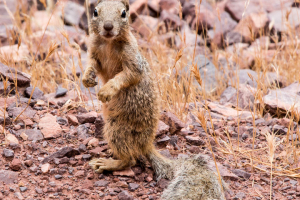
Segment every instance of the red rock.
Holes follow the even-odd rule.
[[[213,44],[218,47],[222,47],[225,45],[227,45],[225,40],[224,42],[223,39],[227,33],[231,31],[236,27],[237,23],[237,22],[233,20],[227,12],[223,12],[220,14],[220,18],[215,18],[215,21],[212,29],[208,31],[208,36]]]
[[[41,169],[42,173],[43,173],[45,174],[49,172],[50,168],[50,164],[48,163],[44,164],[41,166]]]
[[[179,4],[178,0],[160,0],[159,3],[159,5],[162,11],[166,11],[175,15],[178,15],[179,13],[179,8],[180,4]]]
[[[15,171],[17,171],[21,169],[22,164],[20,160],[16,158],[14,158],[10,164],[10,168]]]
[[[139,15],[136,19],[131,25],[135,31],[141,35],[143,37],[147,39],[148,38],[152,35],[156,28],[158,24],[158,19],[154,18],[150,16],[143,15]]]
[[[88,189],[93,190],[94,189],[94,185],[93,181],[87,180],[86,179],[83,183],[83,189]]]
[[[177,14],[173,14],[165,10],[163,10],[160,14],[160,20],[164,22],[165,22],[165,24],[167,28],[171,28],[171,30],[168,30],[168,31],[180,29],[183,24],[183,23],[180,18]]]
[[[243,42],[252,42],[253,39],[257,37],[258,37],[261,32],[266,32],[268,23],[269,23],[269,19],[267,13],[265,12],[257,12],[255,13],[251,13],[242,19],[240,21],[235,28],[234,31],[235,32],[239,33],[243,38]],[[251,27],[251,33],[249,28],[249,27]]]
[[[61,127],[60,126],[56,121],[56,117],[48,113],[44,116],[44,117],[40,119],[39,126],[40,129],[43,134],[45,139],[49,139],[59,137],[62,131]]]
[[[16,102],[16,97],[14,96],[6,98],[0,98],[0,108],[3,109],[8,107],[14,103]]]
[[[166,112],[162,112],[161,115],[160,120],[164,122],[166,124],[170,126],[170,133],[172,134],[177,131],[180,131],[183,127],[184,129],[185,124],[180,120],[172,113],[168,112],[164,111]]]
[[[184,18],[187,22],[192,22],[192,27],[195,31],[196,29],[196,21],[198,24],[198,30],[201,31],[202,31],[202,27],[206,28],[210,28],[209,29],[213,27],[217,14],[214,12],[212,7],[211,6],[207,1],[203,0],[201,2],[201,6],[200,4],[201,10],[200,8],[200,13],[198,13],[198,17],[196,20],[196,15],[195,11],[196,7],[195,6],[197,1],[193,0],[185,3],[182,9],[182,11]]]
[[[156,134],[157,137],[167,133],[169,132],[170,126],[169,126],[162,121],[160,120],[158,124],[158,128]]]
[[[26,63],[26,58],[29,54],[29,51],[27,46],[25,45],[21,45],[19,48],[18,45],[13,45],[11,46],[6,46],[0,47],[0,53],[10,59],[9,60],[9,61],[17,63]],[[30,77],[29,75],[22,72],[18,71],[18,75],[17,78],[18,82],[21,81],[18,84],[18,86],[28,86],[30,83]],[[5,78],[6,76],[8,77],[10,82],[13,82],[13,80],[16,80],[14,71],[16,70],[13,68],[12,67],[12,72],[8,71],[7,70],[4,74]]]
[[[147,0],[138,0],[140,1],[136,1],[130,5],[130,15],[133,21],[134,20],[135,20],[136,17],[140,14],[141,14],[141,13],[145,7],[147,3]]]
[[[76,116],[78,120],[78,121],[80,124],[89,123],[94,123],[97,117],[97,113],[94,111],[91,112],[80,114]]]
[[[212,112],[223,115],[223,116],[230,117],[239,117],[241,119],[247,119],[251,118],[252,120],[252,115],[250,111],[242,111],[236,112],[238,111],[234,109],[229,107],[224,106],[210,102],[208,105],[208,106],[211,111]]]
[[[31,167],[33,163],[33,161],[31,160],[28,160],[24,161],[24,163],[27,167]]]
[[[18,139],[12,134],[11,133],[7,134],[5,139],[7,144],[16,143],[14,144],[19,144],[19,143]]]
[[[85,171],[81,170],[79,171],[77,171],[74,176],[77,177],[81,178],[85,176]]]
[[[33,125],[33,121],[30,119],[24,119],[23,122],[24,122],[26,126],[32,126]]]
[[[93,138],[88,142],[88,146],[91,147],[97,147],[99,144],[99,139],[95,138]]]
[[[102,147],[96,147],[96,148],[89,151],[89,155],[90,154],[93,156],[97,156],[102,155],[104,150],[108,148]]]
[[[135,175],[135,174],[132,170],[131,168],[127,168],[127,169],[120,171],[113,171],[113,175],[116,176],[123,176],[134,177]]]
[[[128,184],[124,181],[118,181],[116,184],[117,187],[126,188],[128,188]]]
[[[185,137],[187,142],[193,145],[199,146],[204,145],[206,144],[204,140],[203,140],[198,136],[195,137],[191,136],[187,136]]]
[[[77,126],[79,123],[77,117],[74,115],[69,114],[68,116],[67,114],[68,123],[71,125]]]

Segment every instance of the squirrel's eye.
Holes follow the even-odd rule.
[[[121,16],[123,18],[127,17],[126,16],[126,12],[127,11],[123,10]]]
[[[98,16],[98,12],[96,8],[94,11],[94,17],[97,17]]]

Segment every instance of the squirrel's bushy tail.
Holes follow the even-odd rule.
[[[152,167],[154,170],[158,180],[162,178],[171,179],[169,180],[173,179],[173,174],[174,172],[173,167],[175,163],[174,162],[174,161],[167,158],[162,155],[156,150],[154,146],[153,147],[146,156],[150,163],[151,163]]]
[[[222,179],[222,184],[219,183],[218,175],[209,168],[205,159],[199,155],[189,158],[184,159],[172,160],[168,159],[163,156],[154,148],[147,156],[158,178],[167,178],[172,180],[169,185],[164,191],[161,198],[163,200],[225,200],[224,192],[227,188],[226,184]]]

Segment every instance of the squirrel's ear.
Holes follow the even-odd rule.
[[[97,4],[101,3],[103,0],[97,0]]]
[[[129,0],[122,0],[121,2],[125,5],[126,9],[126,11],[129,11]],[[102,0],[100,0],[100,1],[101,1]]]

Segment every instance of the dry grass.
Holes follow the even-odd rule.
[[[270,50],[263,48],[255,48],[251,54],[255,62],[252,69],[259,72],[257,92],[253,95],[260,104],[252,110],[254,133],[252,140],[252,150],[244,150],[238,140],[231,139],[228,129],[224,128],[224,134],[228,139],[223,140],[214,134],[207,133],[208,144],[210,144],[209,137],[213,137],[217,144],[219,156],[233,155],[235,162],[235,166],[251,167],[255,170],[278,176],[300,177],[298,163],[300,150],[296,147],[297,141],[289,141],[288,137],[279,143],[284,146],[285,151],[275,153],[275,136],[266,133],[267,142],[268,146],[254,149],[256,138],[255,116],[263,117],[264,111],[263,97],[270,87],[266,84],[267,72],[274,72],[279,76],[285,77],[286,86],[295,81],[300,81],[299,70],[300,61],[298,31],[289,27],[288,33],[282,35],[280,42],[278,36],[266,35],[270,33],[261,32],[259,36],[270,36],[275,43],[266,44]],[[78,45],[71,40],[68,32],[61,21],[54,26],[53,21],[57,21],[57,12],[62,12],[63,1],[59,1],[52,9],[48,9],[48,23],[45,27],[36,26],[33,16],[36,11],[34,7],[28,10],[25,4],[19,4],[21,10],[11,15],[17,28],[16,32],[10,32],[11,40],[10,46],[15,44],[11,42],[17,40],[18,48],[27,45],[30,57],[20,58],[22,62],[14,60],[14,56],[0,53],[0,61],[9,66],[28,73],[32,76],[32,84],[46,93],[54,92],[58,85],[71,89],[75,89],[79,94],[83,93],[92,98],[92,93],[88,90],[80,87],[80,79],[76,75],[76,65],[83,71],[86,66],[82,66],[81,57],[83,53]],[[142,45],[141,50],[150,63],[155,74],[162,101],[162,108],[172,111],[184,121],[187,114],[186,106],[190,102],[206,102],[210,100],[218,100],[219,96],[227,86],[223,81],[224,77],[218,77],[219,86],[214,93],[208,93],[204,89],[198,93],[193,85],[194,77],[202,87],[204,84],[203,79],[197,69],[197,65],[194,61],[196,51],[185,51],[188,47],[184,45],[179,49],[175,49],[173,45],[167,42],[160,42],[158,31],[154,31],[147,40],[147,45]],[[213,62],[218,69],[217,60],[223,58],[234,61],[239,65],[243,65],[243,50],[240,54],[227,52],[221,49],[213,48],[211,54]],[[177,79],[178,71],[186,66],[189,61],[192,61],[190,75],[182,75],[182,79]],[[197,114],[204,128],[207,121],[213,121],[210,117],[205,120],[203,111]],[[77,106],[75,102],[67,102],[64,108],[67,110]],[[288,116],[291,121],[295,120],[299,121],[299,114],[293,113]],[[54,31],[45,30],[49,26],[58,28]],[[235,81],[231,79],[229,81],[238,87],[239,80]],[[185,35],[177,34],[185,44]],[[249,162],[241,164],[239,159],[244,159]],[[79,103],[84,106],[84,100],[80,98]],[[263,169],[257,165],[265,165],[268,169]],[[209,112],[208,107],[204,104],[204,109]],[[295,133],[300,135],[298,126]],[[230,71],[238,74],[238,69]],[[199,11],[200,6],[196,10],[196,15]],[[272,86],[273,90],[279,87]],[[270,163],[264,162],[269,159]],[[217,1],[212,1],[213,5]],[[205,43],[209,42],[205,38]],[[75,60],[79,60],[78,65]],[[277,159],[280,155],[282,159]],[[248,0],[245,5],[247,8]],[[236,122],[239,126],[240,121]],[[255,79],[249,75],[250,78]]]

